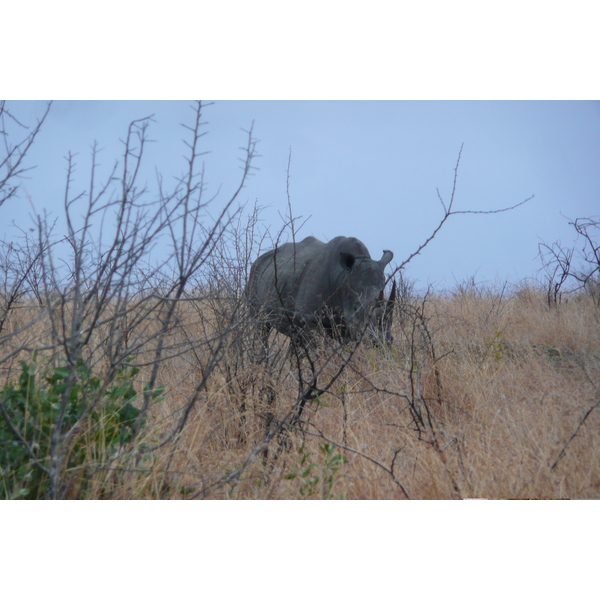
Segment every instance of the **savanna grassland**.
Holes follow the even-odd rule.
[[[600,313],[587,297],[549,308],[542,293],[526,287],[507,297],[477,292],[431,298],[410,307],[402,323],[395,323],[395,344],[389,348],[361,348],[331,389],[309,405],[298,430],[289,435],[284,451],[274,450],[272,459],[258,458],[233,481],[207,494],[216,498],[324,498],[371,499],[488,497],[492,498],[596,498],[600,491],[600,411],[590,409],[600,401]],[[242,465],[262,437],[260,388],[251,384],[263,375],[246,365],[228,385],[224,372],[217,375],[192,416],[185,436],[160,459],[169,462],[179,485],[194,487],[215,480]],[[283,419],[299,395],[294,364],[278,372],[275,382],[275,419]],[[173,370],[167,379],[193,382],[193,370]],[[158,414],[167,416],[181,400],[175,390]],[[323,378],[334,376],[341,358],[324,368]],[[245,394],[246,423],[241,424],[240,397]]]
[[[245,207],[238,197],[254,167],[258,140],[246,129],[238,186],[217,204],[204,183],[204,104],[194,103],[185,132],[184,176],[158,178],[156,190],[148,188],[142,174],[152,117],[132,121],[122,139],[123,154],[110,171],[102,170],[98,144],[92,144],[88,182],[77,180],[77,154],[68,154],[65,193],[59,220],[44,212],[34,216],[32,227],[14,226],[13,237],[0,240],[0,499],[302,499],[594,498],[600,494],[600,319],[598,292],[600,222],[594,217],[574,220],[580,249],[541,244],[540,251],[545,284],[493,288],[465,283],[450,291],[415,294],[400,273],[426,247],[448,220],[466,212],[454,208],[460,153],[455,169],[452,197],[441,201],[443,214],[427,239],[387,274],[402,290],[394,308],[393,344],[339,343],[323,336],[293,344],[279,333],[261,340],[257,319],[250,316],[244,294],[251,264],[262,253],[297,235],[288,187],[288,211],[278,232],[263,225],[260,206]],[[0,158],[0,217],[8,219],[11,203],[16,202],[28,152],[51,110],[51,104],[27,127],[4,101],[0,102],[0,126],[5,142]],[[527,199],[501,211],[518,209]]]
[[[393,345],[385,347],[340,348],[326,341],[295,356],[286,337],[271,334],[268,361],[256,360],[256,344],[250,322],[223,321],[218,300],[180,303],[162,343],[168,350],[159,363],[152,362],[157,345],[148,344],[159,330],[164,308],[147,313],[129,330],[119,330],[121,344],[138,348],[128,361],[135,369],[110,380],[106,344],[112,321],[83,354],[91,373],[79,377],[99,379],[86,393],[98,398],[94,409],[73,421],[77,430],[63,429],[66,456],[58,476],[60,495],[66,498],[146,499],[159,498],[301,499],[595,498],[600,491],[600,313],[591,296],[584,294],[550,306],[542,290],[523,286],[510,293],[469,287],[450,293],[407,299],[396,307]],[[20,472],[4,468],[4,495],[45,497],[49,456],[44,456],[42,439],[30,440],[31,451]],[[21,359],[32,360],[28,347],[46,348],[48,316],[41,319],[10,342],[21,350],[3,365],[1,387],[18,386]],[[46,374],[57,359],[54,351],[38,351],[34,362],[46,389],[59,384]],[[136,430],[133,423],[144,403],[144,392],[157,363],[155,392],[142,427]],[[109,381],[121,384],[121,392],[101,395],[98,390]],[[114,403],[133,407],[129,421]],[[304,397],[304,410],[298,416],[298,407]],[[18,322],[6,324],[17,332]]]

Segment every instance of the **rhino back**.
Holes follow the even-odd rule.
[[[292,243],[287,243],[265,253],[256,260],[251,269],[248,286],[248,296],[252,306],[270,311],[277,311],[283,308],[287,310],[298,310],[298,302],[303,295],[302,291],[305,286],[315,279],[315,265],[321,262],[319,258],[325,245],[314,237],[309,237],[296,244]]]
[[[349,286],[355,280],[359,287],[367,283],[374,283],[373,276],[378,284],[383,285],[383,270],[372,260],[366,246],[356,238],[339,236],[324,244],[313,237],[308,237],[296,244],[286,243],[260,256],[252,266],[247,291],[251,307],[255,313],[263,312],[271,323],[285,333],[292,320],[296,325],[312,327],[320,321],[323,309],[331,310],[338,314],[342,314]],[[343,260],[361,261],[351,275],[349,266],[344,267]]]

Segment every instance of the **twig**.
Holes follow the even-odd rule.
[[[597,401],[587,411],[578,425],[561,450],[551,467],[551,471],[556,467],[560,459],[564,456],[566,449],[569,444],[577,434],[584,423],[594,409],[600,405],[600,388],[599,386],[594,397]]]

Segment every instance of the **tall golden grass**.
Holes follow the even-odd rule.
[[[219,322],[209,305],[180,310],[169,342],[184,349],[161,364],[159,381],[164,387],[164,400],[154,406],[141,442],[158,445],[144,460],[110,461],[86,471],[85,485],[75,477],[66,497],[79,498],[148,499],[156,498],[265,499],[331,498],[360,499],[543,498],[592,498],[600,495],[600,408],[589,411],[600,399],[600,313],[591,298],[584,295],[550,307],[542,290],[523,285],[510,294],[472,289],[448,294],[430,294],[399,309],[394,326],[394,345],[382,348],[361,347],[352,357],[346,350],[332,356],[325,347],[316,353],[321,389],[333,379],[331,387],[307,405],[297,426],[284,428],[265,443],[266,414],[272,413],[273,423],[289,422],[289,412],[299,396],[297,363],[287,350],[288,338],[274,336],[272,352],[281,351],[270,367],[252,360],[250,349],[242,348],[238,339],[225,348],[213,373],[198,387],[215,345],[185,346],[186,340],[210,338]],[[159,446],[192,397],[197,398],[182,433],[169,442]],[[16,379],[15,361],[3,374],[2,386]],[[35,327],[26,332],[31,346]],[[93,356],[95,365],[102,366],[101,357]],[[349,361],[341,375],[336,375],[345,361]],[[149,366],[140,373],[141,386]]]

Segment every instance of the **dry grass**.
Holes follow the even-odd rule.
[[[239,343],[229,348],[204,388],[195,392],[211,351],[206,345],[180,354],[162,364],[160,378],[165,388],[165,400],[154,407],[146,438],[158,442],[173,425],[188,400],[197,392],[197,399],[185,428],[176,440],[155,450],[144,463],[96,471],[85,489],[74,485],[69,496],[91,498],[187,498],[280,499],[313,498],[379,499],[500,498],[593,498],[600,494],[600,408],[591,412],[573,439],[565,446],[591,407],[600,400],[600,313],[586,296],[549,309],[542,291],[524,287],[510,295],[500,296],[491,292],[433,296],[415,306],[403,324],[396,323],[394,347],[381,349],[361,348],[327,392],[304,410],[302,427],[272,438],[266,459],[261,448],[266,413],[272,411],[276,422],[284,420],[299,395],[295,363],[285,352],[287,339],[280,337],[273,343],[283,351],[277,364],[269,370],[253,363]],[[182,311],[171,341],[205,338],[215,323],[192,310]],[[319,381],[322,387],[334,377],[344,357],[337,355],[324,366]],[[430,416],[417,428],[411,404]],[[273,388],[275,402],[267,407],[265,389]],[[329,355],[322,350],[321,362]]]

